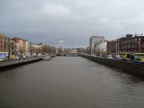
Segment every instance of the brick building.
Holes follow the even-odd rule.
[[[25,39],[14,37],[16,38],[12,38],[12,39],[16,44],[18,48],[16,48],[17,52],[15,53],[18,55],[24,56],[26,49],[26,40],[23,40]]]
[[[137,35],[127,34],[126,37],[123,37],[119,39],[117,39],[117,44],[118,42],[117,46],[119,50],[119,52],[129,52],[133,53],[138,52],[144,52],[144,35],[140,34],[142,35]]]
[[[6,34],[0,33],[0,52],[8,52],[9,50],[10,38],[5,35]]]
[[[108,41],[107,44],[107,52],[108,54],[115,53],[116,53],[116,41],[112,40],[114,41]]]

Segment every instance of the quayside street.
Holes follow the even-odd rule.
[[[56,57],[48,61],[41,61],[33,63],[27,65],[23,65],[9,70],[5,70],[0,72],[0,108],[143,108],[144,104],[144,99],[143,95],[144,87],[144,80],[140,78],[126,73],[120,70],[114,69],[101,64],[99,64],[81,57]]]

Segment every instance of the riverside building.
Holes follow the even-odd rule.
[[[0,61],[3,59],[7,58],[9,50],[10,50],[10,38],[5,35],[6,34],[0,33]]]
[[[21,56],[21,57],[25,55],[26,47],[26,40],[25,40],[21,38],[20,38],[15,37],[11,39],[16,43],[16,50],[17,50],[16,54],[17,56]],[[17,47],[18,47],[18,48],[17,49]]]
[[[61,39],[59,41],[59,48],[63,53],[64,49],[64,41],[65,40]]]
[[[90,53],[93,54],[94,54],[94,50],[95,48],[99,43],[100,42],[105,40],[104,36],[91,36],[89,39],[89,43]]]
[[[127,34],[126,37],[124,37],[117,39],[117,47],[120,53],[121,52],[128,52],[132,53],[139,52],[141,53],[144,52],[144,35],[142,34],[134,34],[136,35],[131,34]]]
[[[108,41],[107,44],[107,53],[110,54],[112,53],[116,53],[116,40],[112,40],[114,41]]]
[[[0,52],[8,52],[10,42],[10,38],[5,35],[6,34],[0,33]]]

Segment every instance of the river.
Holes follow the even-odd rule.
[[[0,71],[0,108],[144,108],[144,96],[143,94],[144,90],[144,80],[135,76],[126,73],[120,70],[114,69],[91,61],[84,58],[78,57],[56,57],[49,61],[41,61],[21,66],[6,70]]]

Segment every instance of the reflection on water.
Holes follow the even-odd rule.
[[[144,104],[144,99],[143,95],[144,87],[144,80],[140,78],[133,76],[116,69],[110,68],[106,66],[96,63],[80,57],[56,57],[49,61],[42,61],[31,64],[26,65],[2,72],[0,72],[0,108],[143,108]]]

